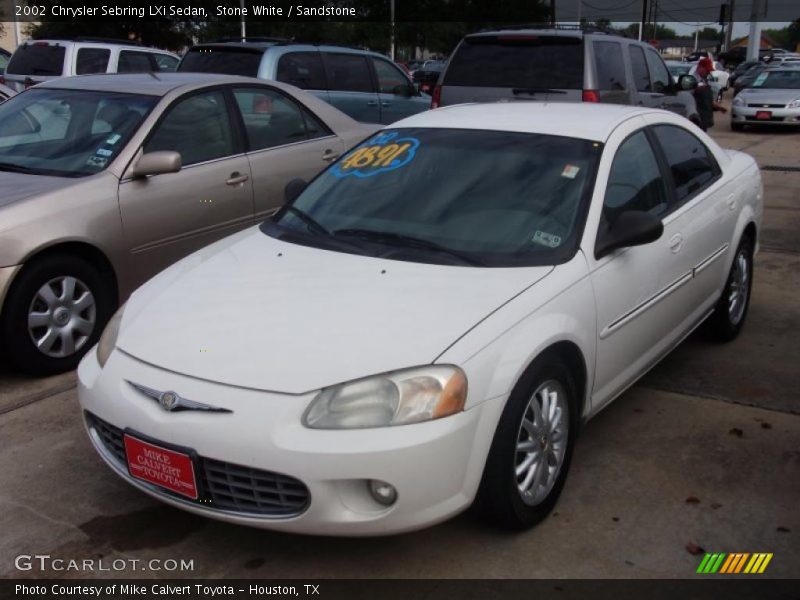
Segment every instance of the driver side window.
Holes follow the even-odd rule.
[[[648,48],[645,51],[646,61],[649,68],[652,85],[652,91],[658,93],[666,93],[669,89],[671,81],[671,76],[666,66],[661,58],[655,50]]]
[[[601,220],[601,234],[610,227],[621,213],[628,211],[646,211],[657,217],[666,213],[668,206],[667,187],[650,143],[644,131],[639,131],[625,140],[618,149],[612,164],[606,189]]]

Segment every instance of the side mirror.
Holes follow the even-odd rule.
[[[595,249],[595,257],[599,259],[617,249],[622,248],[648,244],[659,239],[663,233],[663,223],[659,218],[647,212],[641,211],[626,211],[621,213],[607,231],[598,238]]]
[[[182,166],[182,159],[179,153],[172,151],[157,151],[146,153],[141,156],[132,169],[132,176],[138,178],[154,175],[178,172]]]
[[[693,90],[697,87],[698,83],[697,79],[692,75],[688,74],[684,74],[679,78],[678,83],[679,89],[687,91]]]
[[[300,178],[294,178],[286,186],[284,192],[285,201],[287,204],[293,202],[302,192],[307,186],[307,182]]]

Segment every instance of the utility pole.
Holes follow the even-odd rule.
[[[244,13],[245,11],[245,0],[240,0],[241,15],[240,20],[240,28],[241,40],[243,43],[246,42],[246,26]]]
[[[395,23],[395,0],[390,0],[390,56],[393,62],[396,60],[396,54]]]
[[[647,19],[648,4],[648,0],[642,0],[642,8],[641,19],[639,25],[639,32],[638,39],[640,42],[643,38],[644,26]]]
[[[749,35],[748,41],[746,61],[757,61],[759,57],[759,53],[761,37],[761,26],[760,19],[762,18],[761,11],[761,0],[753,0],[751,9]]]
[[[734,11],[735,0],[728,0],[727,27],[725,31],[724,46],[725,51],[729,51],[731,49],[732,37],[734,19],[733,15]]]

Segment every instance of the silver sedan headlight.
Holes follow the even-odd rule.
[[[745,106],[746,103],[744,99],[739,95],[734,98],[732,102],[732,106]]]
[[[115,347],[124,310],[126,304],[123,304],[110,319],[103,332],[98,343],[97,352],[97,359],[101,368],[104,367],[111,353]]]
[[[303,417],[303,424],[307,427],[317,429],[350,429],[380,427],[410,424],[445,417],[464,410],[467,392],[467,379],[462,370],[455,366],[437,366],[421,367],[386,373],[322,389],[310,404]]]
[[[800,108],[800,98],[798,98],[790,102],[786,107],[792,109],[796,109]]]

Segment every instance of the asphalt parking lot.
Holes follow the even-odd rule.
[[[212,522],[159,504],[120,481],[96,456],[83,430],[77,404],[74,373],[35,381],[0,370],[0,577],[163,576],[161,572],[116,571],[100,573],[17,571],[13,559],[20,554],[45,554],[66,559],[191,559],[195,569],[170,576],[325,578],[349,577],[412,578],[685,578],[693,575],[702,557],[687,550],[715,552],[769,552],[775,554],[765,576],[796,577],[800,556],[800,373],[800,275],[800,134],[781,130],[730,132],[727,116],[718,117],[713,135],[722,146],[753,153],[764,170],[766,208],[748,323],[739,339],[729,345],[716,345],[697,332],[636,385],[590,423],[577,445],[570,476],[556,511],[535,530],[512,535],[491,530],[467,514],[430,529],[389,538],[343,539],[286,535]]]

